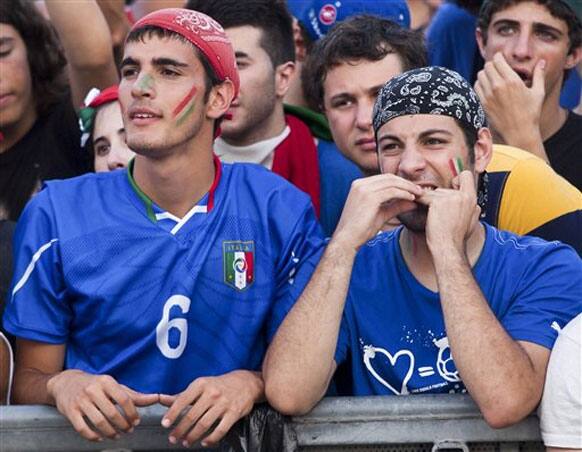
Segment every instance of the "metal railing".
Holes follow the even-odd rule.
[[[348,447],[352,450],[390,450],[375,446],[391,446],[425,443],[433,446],[433,450],[441,448],[464,449],[469,442],[471,446],[481,443],[496,443],[496,449],[504,451],[517,450],[518,443],[525,442],[540,448],[540,435],[537,417],[533,414],[517,425],[503,429],[492,429],[486,424],[474,402],[466,395],[416,395],[400,397],[357,397],[325,398],[309,415],[287,419],[287,426],[295,430],[298,449],[341,450]],[[142,422],[133,434],[122,436],[121,440],[93,443],[82,439],[72,428],[67,420],[52,407],[42,406],[12,406],[0,407],[0,451],[71,451],[117,449],[142,450],[171,450],[181,448],[168,444],[168,430],[161,427],[160,421],[167,408],[158,405],[139,409]]]

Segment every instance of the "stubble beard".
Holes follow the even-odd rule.
[[[428,212],[428,207],[423,205],[418,205],[417,208],[411,211],[403,213],[397,216],[398,219],[403,225],[405,227],[412,232],[419,233],[424,233],[426,228],[426,224]]]

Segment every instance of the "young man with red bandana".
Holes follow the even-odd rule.
[[[278,177],[257,165],[221,164],[211,152],[216,125],[240,90],[233,49],[220,24],[202,13],[180,9],[165,9],[153,13],[136,22],[126,41],[119,95],[128,146],[138,154],[126,170],[49,183],[27,206],[15,234],[15,274],[5,318],[6,329],[19,338],[13,399],[18,403],[55,404],[82,436],[93,441],[131,431],[140,422],[136,407],[158,402],[170,406],[161,423],[170,430],[169,441],[187,446],[203,438],[203,445],[214,445],[238,419],[250,412],[254,403],[264,398],[260,369],[264,352],[284,316],[301,293],[321,253],[322,239],[309,197]]]

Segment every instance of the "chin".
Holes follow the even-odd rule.
[[[414,210],[400,214],[397,217],[404,226],[412,232],[419,233],[424,233],[426,228],[426,224],[428,209],[426,206],[419,206]]]

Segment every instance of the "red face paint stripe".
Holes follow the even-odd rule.
[[[448,163],[449,163],[449,166],[452,172],[453,176],[457,176],[458,174],[453,161],[451,158]]]
[[[174,117],[178,115],[185,107],[188,103],[193,97],[197,91],[197,88],[194,86],[186,96],[178,105],[175,109],[174,108],[173,115]]]

